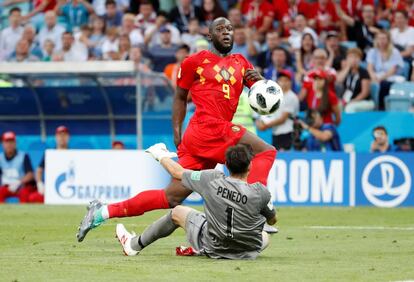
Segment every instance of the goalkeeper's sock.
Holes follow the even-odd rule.
[[[159,239],[165,237],[169,236],[173,231],[179,227],[173,222],[172,217],[172,213],[171,211],[153,223],[148,227],[145,230],[142,234],[131,239],[131,248],[136,251],[141,251],[145,247],[149,245]]]
[[[254,157],[251,162],[251,167],[250,172],[247,179],[247,182],[251,184],[256,182],[260,182],[261,183],[265,186],[267,186],[267,181],[270,170],[271,169],[276,157],[277,151],[273,149],[269,150],[256,154]]]
[[[150,191],[145,191],[138,194],[132,198],[115,204],[111,204],[107,205],[109,218],[120,217],[125,217],[138,216],[143,214],[148,211],[159,209],[169,209],[169,204],[164,190],[148,190]]]

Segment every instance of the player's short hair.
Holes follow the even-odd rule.
[[[238,144],[228,148],[226,152],[226,165],[232,175],[238,175],[247,173],[249,169],[249,166],[253,157],[253,150],[250,144]]]

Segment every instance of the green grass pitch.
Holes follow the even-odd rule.
[[[83,243],[77,243],[75,236],[77,226],[84,214],[86,207],[72,206],[0,205],[0,281],[223,281],[381,281],[414,280],[414,209],[342,208],[291,208],[283,207],[278,209],[280,234],[272,236],[270,247],[255,261],[243,261],[213,260],[202,257],[175,257],[175,246],[186,245],[184,233],[180,230],[148,247],[138,257],[125,257],[118,242],[114,237],[115,224],[121,222],[138,233],[154,220],[165,213],[165,211],[150,212],[141,217],[111,220],[99,228],[90,232]],[[317,226],[335,226],[331,229],[325,229]]]

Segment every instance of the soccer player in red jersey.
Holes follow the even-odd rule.
[[[233,26],[227,18],[217,18],[210,24],[208,37],[211,43],[211,49],[202,51],[188,57],[183,61],[177,77],[177,86],[173,106],[173,124],[174,140],[177,150],[180,165],[187,169],[198,170],[211,169],[215,167],[217,163],[225,163],[225,152],[228,147],[241,143],[252,145],[255,156],[252,160],[248,183],[260,182],[266,186],[268,175],[276,156],[276,149],[242,127],[231,122],[244,86],[250,87],[255,82],[263,78],[241,54],[229,54],[233,46]],[[141,192],[134,197],[125,201],[113,204],[103,205],[98,201],[93,201],[88,207],[88,211],[80,225],[77,237],[81,242],[91,229],[100,225],[108,218],[137,216],[151,210],[172,208],[180,204],[192,191],[186,188],[177,179],[172,179],[171,183],[164,190],[160,189]],[[182,124],[186,114],[187,100],[190,91],[196,110],[186,130],[182,136]]]

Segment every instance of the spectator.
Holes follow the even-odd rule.
[[[149,72],[150,70],[149,66],[148,68],[148,63],[143,59],[142,52],[140,47],[133,46],[130,51],[130,53],[129,60],[133,61],[135,64],[136,69],[137,69],[142,72]],[[131,84],[134,84],[135,82],[135,77],[133,80],[134,83]]]
[[[105,38],[102,45],[102,49],[103,59],[106,60],[116,60],[117,54],[119,50],[119,37],[118,30],[116,27],[112,27],[107,29]]]
[[[129,37],[126,35],[121,35],[119,38],[118,53],[116,57],[117,60],[129,60],[131,47],[131,43]]]
[[[106,8],[106,0],[92,0],[92,4],[96,15],[100,17],[101,17],[105,14]],[[129,7],[129,1],[127,0],[117,0],[115,1],[116,9],[120,11],[123,13],[127,11]]]
[[[313,83],[306,87],[305,96],[300,96],[301,100],[306,98],[306,102],[309,109],[316,109],[321,113],[324,123],[334,123],[335,125],[339,125],[341,121],[341,112],[338,99],[336,96],[335,91],[333,91],[329,85],[329,73],[323,70],[318,69],[314,71],[310,72],[309,76]]]
[[[102,46],[103,42],[105,39],[105,31],[106,33],[105,23],[103,19],[99,17],[95,17],[93,20],[92,25],[92,32],[89,38],[88,37],[87,45],[89,49],[92,56],[92,57],[97,58],[101,58],[102,56]]]
[[[19,40],[16,46],[16,49],[9,58],[8,61],[11,62],[34,62],[39,60],[39,58],[31,54],[30,49],[30,45],[29,41],[25,39],[20,39],[22,40]]]
[[[107,28],[112,27],[116,27],[121,26],[122,22],[123,14],[117,7],[115,0],[106,0],[105,5],[105,12],[103,16],[101,17],[104,19],[105,25]]]
[[[124,150],[125,148],[125,146],[123,142],[121,141],[116,140],[112,142],[112,149],[115,150]]]
[[[130,13],[137,14],[139,13],[141,5],[146,2],[148,2],[148,0],[137,0],[133,1],[130,1],[129,5],[130,5],[128,10]],[[160,5],[159,0],[149,0],[149,1],[152,5],[155,12],[158,12],[160,7]],[[174,0],[173,2],[175,2]]]
[[[197,40],[195,46],[196,44],[196,51],[194,52],[199,52],[203,50],[208,50],[209,46],[209,43],[206,39],[202,38]]]
[[[308,130],[310,134],[306,141],[306,147],[307,151],[342,151],[342,146],[339,135],[334,125],[329,123],[325,123],[322,118],[320,112],[316,110],[308,110],[306,118],[307,123],[300,120],[299,122],[303,129]]]
[[[275,18],[279,21],[280,25],[280,29],[283,37],[288,37],[290,34],[290,30],[294,29],[294,22],[296,17],[300,14],[304,15],[307,17],[311,10],[309,4],[307,1],[299,0],[272,0],[275,12]]]
[[[157,16],[155,24],[151,26],[149,26],[145,32],[144,37],[144,41],[145,45],[151,47],[158,44],[161,44],[161,38],[160,27],[164,27],[168,28],[171,34],[171,37],[172,43],[176,44],[180,44],[180,31],[173,25],[169,22],[168,15],[164,12],[160,11]]]
[[[376,152],[383,153],[393,151],[393,147],[392,146],[389,142],[388,135],[386,128],[383,126],[378,126],[373,129],[373,137],[374,139],[371,144],[370,148],[370,152]]]
[[[244,24],[242,15],[241,11],[237,8],[231,8],[228,12],[228,18],[232,25],[235,26],[244,26]]]
[[[200,34],[200,26],[198,20],[199,19],[193,18],[189,20],[188,32],[182,34],[181,36],[181,40],[182,42],[190,47],[191,53],[194,53],[196,49],[196,44],[197,40],[205,38]]]
[[[328,60],[327,64],[328,66],[333,68],[337,71],[341,70],[343,61],[345,60],[347,49],[339,44],[339,36],[337,32],[335,31],[331,31],[327,33],[326,38],[325,44],[327,52],[328,52]]]
[[[297,95],[292,90],[292,84],[293,74],[287,70],[280,70],[278,80],[277,80],[283,91],[283,100],[278,110],[272,115],[264,117],[257,121],[257,126],[259,130],[265,130],[272,127],[272,144],[279,150],[283,151],[288,150],[292,147],[294,126],[293,118],[299,113],[299,101]]]
[[[55,45],[53,41],[49,39],[46,39],[44,42],[42,50],[42,54],[41,61],[43,61],[48,62],[52,60],[52,57],[55,49]]]
[[[55,140],[56,144],[55,149],[58,150],[65,150],[69,149],[70,134],[68,129],[66,126],[60,125],[62,126],[57,127],[55,131]],[[40,163],[36,171],[36,174],[37,188],[40,194],[44,195],[45,187],[44,183],[45,161],[45,153],[44,153]]]
[[[44,44],[46,40],[50,40],[54,43],[55,49],[59,50],[61,47],[61,39],[62,35],[65,31],[65,27],[59,24],[57,24],[56,12],[51,10],[52,11],[47,11],[44,18],[45,24],[40,30],[38,34],[37,39],[40,45],[40,46],[44,46]]]
[[[338,19],[339,20],[335,7],[331,0],[318,0],[317,2],[312,4],[311,8],[309,25],[314,27],[319,35],[323,32],[327,32],[333,30],[339,29]]]
[[[16,149],[16,136],[14,132],[8,131],[3,134],[2,139],[4,153],[0,155],[0,172],[1,176],[0,199],[0,203],[4,203],[7,198],[12,197],[18,197],[21,203],[38,202],[43,202],[43,196],[38,193],[34,184],[34,178],[32,166],[29,156],[25,153]]]
[[[253,40],[253,33],[252,29],[248,28],[244,28],[243,26],[239,26],[237,27],[233,27],[234,29],[234,41],[233,46],[232,53],[239,53],[241,54],[254,64],[255,64],[256,57],[260,48],[259,44]]]
[[[257,59],[257,66],[262,70],[263,70],[268,67],[272,64],[272,51],[281,44],[281,41],[278,32],[274,31],[271,31],[266,34],[266,50],[263,51],[258,54]]]
[[[390,34],[385,31],[380,31],[375,38],[374,48],[370,49],[366,56],[366,60],[368,64],[368,71],[373,82],[380,84],[379,101],[379,109],[384,111],[384,98],[388,95],[391,84],[396,81],[402,81],[405,79],[400,75],[404,65],[402,57],[397,49],[392,44]]]
[[[302,101],[309,91],[311,91],[311,88],[314,88],[314,72],[322,71],[326,74],[329,85],[330,91],[335,92],[336,71],[332,68],[327,65],[328,61],[328,53],[323,49],[315,49],[312,55],[311,64],[311,70],[307,72],[303,80],[302,89],[300,94],[300,98]]]
[[[82,43],[77,41],[76,42],[72,33],[68,31],[67,31],[62,34],[62,49],[54,54],[52,58],[53,61],[86,61],[88,58],[88,52],[87,47]]]
[[[179,46],[175,54],[176,62],[177,63],[172,63],[167,65],[164,70],[164,73],[166,77],[170,80],[175,89],[177,77],[182,61],[190,54],[190,50],[189,46],[184,44],[184,45]]]
[[[374,6],[370,5],[364,5],[362,8],[362,22],[349,16],[344,13],[341,8],[337,4],[337,12],[339,17],[345,22],[348,27],[348,39],[352,41],[356,41],[358,46],[364,53],[370,49],[374,44],[374,40],[375,34],[380,31],[380,26],[376,24],[375,19],[375,11]]]
[[[180,0],[176,7],[172,9],[169,15],[169,18],[172,23],[178,28],[181,33],[186,32],[188,32],[188,24],[190,19],[192,18],[196,18],[201,22],[203,22],[202,13],[200,8],[196,6],[194,6],[191,2],[191,0]]]
[[[135,16],[132,14],[124,14],[124,15],[122,19],[121,34],[128,34],[131,42],[131,45],[136,46],[141,45],[144,43],[144,39],[140,31],[140,30],[135,28]]]
[[[246,17],[247,21],[247,25],[252,28],[257,32],[263,34],[273,29],[273,25],[274,11],[272,4],[266,0],[243,0],[241,3],[241,10],[242,14]]]
[[[396,11],[394,18],[395,27],[391,30],[391,34],[392,42],[397,49],[399,50],[402,57],[410,62],[412,61],[414,54],[414,27],[408,25],[408,15],[406,11]]]
[[[16,48],[17,43],[21,38],[24,29],[21,25],[22,20],[20,8],[16,7],[10,10],[8,19],[9,23],[9,26],[3,29],[0,34],[0,59],[9,57]]]
[[[64,18],[67,25],[68,30],[70,31],[79,29],[82,25],[88,24],[89,16],[94,14],[94,8],[90,3],[85,0],[72,0],[66,3],[65,0],[59,0],[57,7],[56,5],[57,14]]]
[[[305,35],[305,34],[309,34],[312,38],[313,44],[316,46],[318,43],[318,37],[314,30],[311,28],[307,26],[307,21],[304,15],[302,14],[298,14],[295,19],[294,24],[294,29],[290,30],[290,35],[287,40],[287,41],[290,45],[290,46],[293,50],[297,50],[301,48],[303,39]]]
[[[308,71],[311,69],[311,63],[313,55],[313,53],[316,47],[314,39],[311,34],[305,34],[303,35],[300,49],[295,52],[296,62],[296,71],[297,69],[296,77],[296,81],[300,82]]]
[[[280,47],[275,47],[271,53],[271,59],[272,63],[269,67],[264,70],[264,77],[271,80],[276,81],[281,73],[286,70],[293,74],[293,68],[288,65],[288,53],[284,48]]]
[[[409,21],[409,25],[412,26],[414,26],[414,0],[406,0],[404,1],[399,1],[397,9],[399,11],[404,11],[407,13]]]
[[[157,72],[162,72],[168,64],[175,62],[175,53],[177,49],[177,45],[173,44],[171,40],[171,32],[166,26],[162,26],[159,31],[161,35],[161,44],[158,44],[150,48],[147,52],[150,59],[153,65],[153,70]]]
[[[206,35],[209,31],[209,26],[215,18],[221,17],[225,17],[227,16],[223,9],[222,8],[219,1],[217,0],[202,0],[201,13],[202,20],[201,24],[202,26],[201,33]]]
[[[26,39],[28,42],[30,47],[29,48],[31,55],[36,56],[34,57],[41,58],[42,56],[42,52],[38,42],[36,40],[35,42],[36,31],[33,26],[29,25],[26,25],[24,28],[23,34],[22,35],[22,39]]]
[[[360,65],[363,55],[362,51],[357,48],[352,48],[347,51],[347,55],[344,67],[338,74],[337,78],[337,82],[343,85],[344,92],[343,90],[342,98],[345,105],[344,112],[350,113],[366,111],[370,111],[375,108],[375,104],[370,98],[370,78],[368,72],[363,68]]]
[[[135,21],[135,25],[141,32],[141,34],[145,34],[146,29],[150,26],[155,24],[157,15],[156,14],[153,7],[152,3],[148,1],[142,1],[139,7],[139,14],[136,16]]]
[[[340,6],[343,12],[345,13],[352,18],[359,20],[363,19],[362,18],[362,9],[364,5],[369,5],[374,6],[374,0],[340,0]]]
[[[34,8],[27,14],[22,18],[26,21],[31,18],[31,22],[37,27],[43,25],[44,17],[45,17],[45,13],[50,11],[54,11],[55,7],[56,7],[57,1],[55,0],[34,0],[33,2]]]

